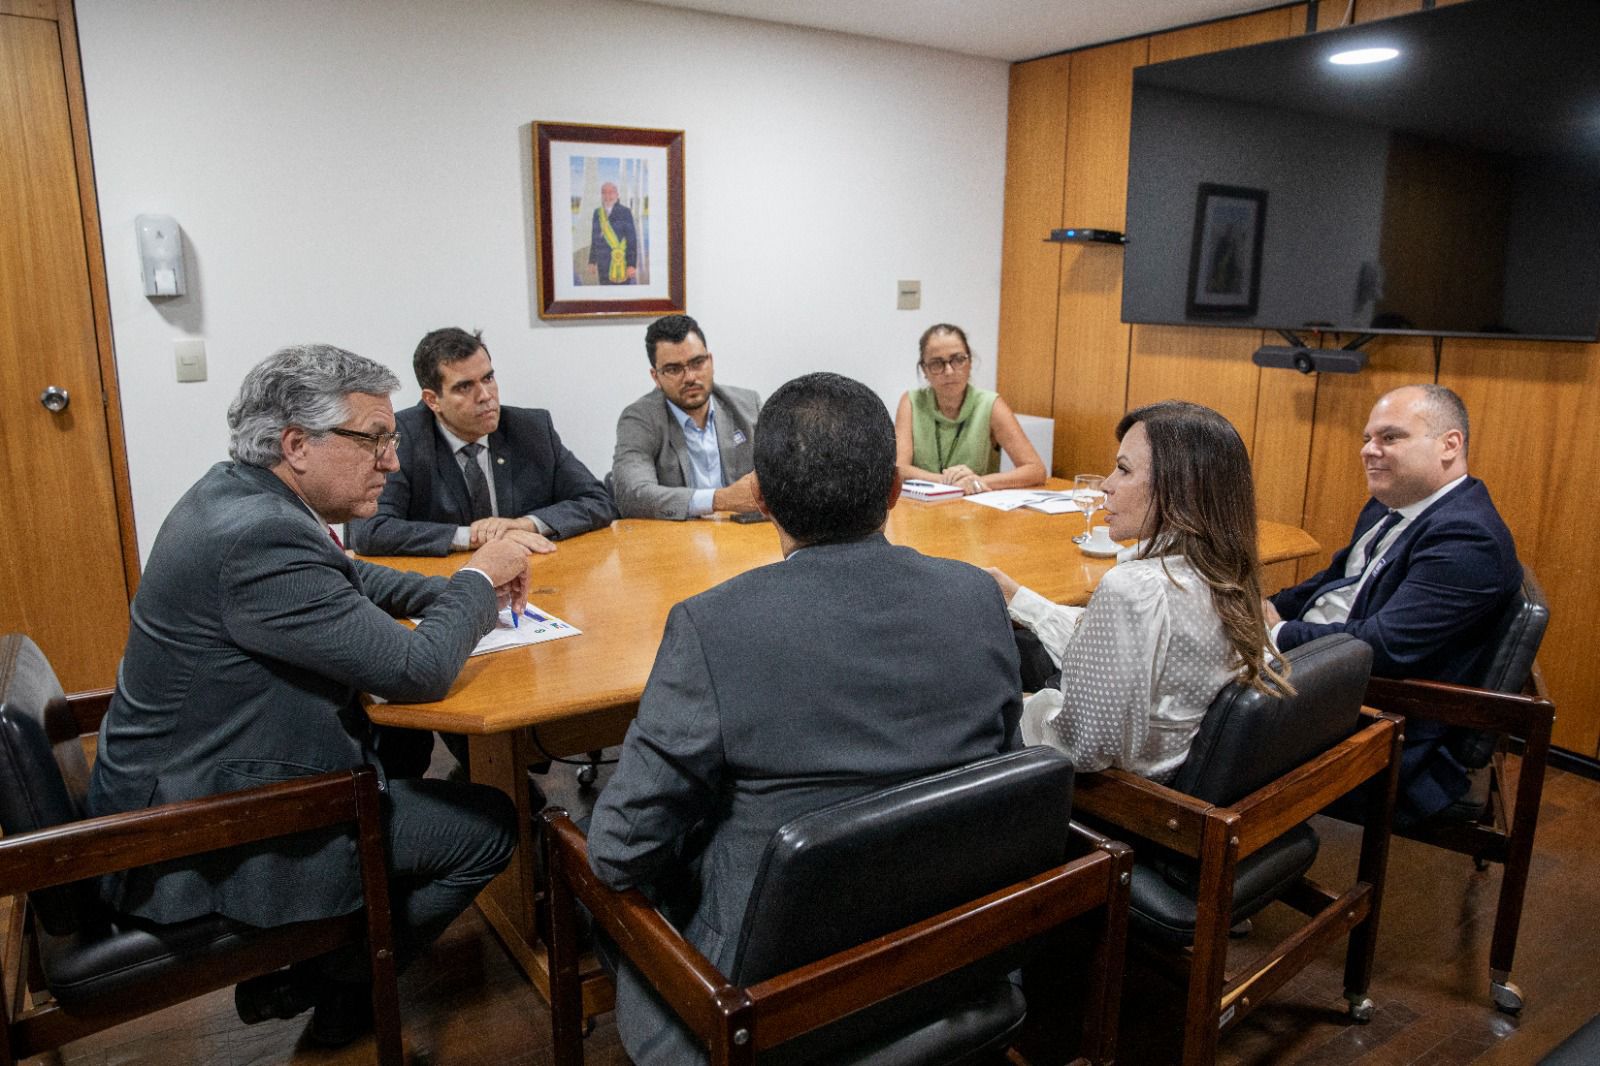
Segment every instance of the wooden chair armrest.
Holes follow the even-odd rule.
[[[1525,737],[1542,726],[1547,731],[1554,717],[1554,707],[1547,698],[1506,693],[1441,682],[1373,677],[1369,682],[1364,702],[1378,709],[1404,715],[1414,715],[1451,725],[1477,730],[1514,733]]]
[[[1107,907],[1107,920],[1119,945],[1126,933],[1125,875],[1132,873],[1133,853],[1127,845],[1081,830],[1099,842],[1088,855],[912,925],[743,989],[737,988],[675,930],[638,890],[613,890],[599,881],[588,864],[586,839],[563,812],[546,812],[544,822],[554,866],[549,875],[565,877],[573,898],[584,904],[690,1029],[709,1045],[723,1029],[725,1010],[760,1005],[761,1023],[756,1034],[756,1050],[774,1046],[816,1028],[823,1021],[863,1009],[1030,938],[1097,907]]]
[[[101,722],[108,709],[114,689],[110,688],[99,689],[67,694],[66,699],[77,723],[77,730],[80,735],[98,733]]]
[[[1207,815],[1215,809],[1214,805],[1119,769],[1112,768],[1094,773],[1079,774],[1074,782],[1074,809],[1191,858],[1198,858],[1200,854],[1201,828]]]
[[[1367,725],[1334,747],[1256,791],[1229,808],[1239,817],[1234,829],[1239,839],[1237,854],[1242,860],[1340,797],[1352,791],[1388,767],[1396,751],[1396,739],[1403,725],[1399,716],[1385,713],[1371,716]]]
[[[372,767],[360,767],[241,791],[78,821],[0,840],[0,894],[24,892],[341,823],[363,821],[362,809],[377,817],[377,777]],[[363,791],[371,793],[364,804],[360,798]]]
[[[737,992],[724,976],[660,914],[653,904],[637,889],[617,890],[602,883],[589,866],[586,838],[565,813],[546,812],[543,828],[556,866],[548,873],[565,878],[575,899],[591,913],[597,926],[613,939],[680,1018],[708,1045],[722,1028],[722,1010],[719,1004]]]
[[[1538,699],[1550,701],[1549,691],[1539,664],[1535,661],[1531,669],[1528,684],[1524,687],[1524,692]]]

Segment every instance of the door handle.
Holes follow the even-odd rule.
[[[65,410],[70,402],[70,396],[67,390],[54,386],[50,386],[44,390],[40,397],[40,403],[48,410],[54,413],[59,413]]]

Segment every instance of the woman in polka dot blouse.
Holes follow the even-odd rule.
[[[1119,423],[1116,468],[1103,482],[1112,539],[1138,542],[1122,551],[1085,608],[1059,606],[1018,584],[1002,571],[990,569],[1006,596],[1012,618],[1034,632],[1060,671],[1059,682],[1028,697],[1021,727],[1026,742],[1061,748],[1083,772],[1116,766],[1160,782],[1170,780],[1185,759],[1208,705],[1221,688],[1237,677],[1263,690],[1287,689],[1286,668],[1272,655],[1261,607],[1254,494],[1249,458],[1237,431],[1218,413],[1201,405],[1170,400],[1130,411]]]

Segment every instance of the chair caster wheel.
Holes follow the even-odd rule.
[[[1243,939],[1249,937],[1253,931],[1253,921],[1250,919],[1243,919],[1230,927],[1228,934],[1230,939]]]
[[[1350,1018],[1358,1024],[1367,1024],[1372,1018],[1375,1006],[1370,998],[1363,995],[1358,997],[1354,996],[1348,998],[1348,1010]]]
[[[1487,871],[1490,865],[1489,861],[1484,859],[1474,857],[1474,864],[1475,870],[1480,873]]]
[[[1491,993],[1495,1008],[1506,1014],[1515,1015],[1519,1014],[1523,1008],[1524,1004],[1523,996],[1519,987],[1515,983],[1508,981],[1502,982],[1491,980]]]
[[[597,776],[597,768],[595,764],[591,763],[581,766],[576,773],[576,778],[580,786],[587,787],[592,786],[596,780]]]

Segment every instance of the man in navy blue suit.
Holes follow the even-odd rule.
[[[1425,384],[1395,389],[1377,400],[1364,431],[1361,453],[1371,498],[1358,517],[1352,542],[1334,555],[1327,569],[1265,601],[1267,620],[1278,648],[1286,650],[1331,632],[1349,633],[1372,645],[1374,675],[1476,684],[1493,652],[1494,630],[1523,578],[1511,536],[1482,482],[1468,475],[1468,416],[1460,397],[1444,386]],[[1408,723],[1401,778],[1400,817],[1419,820],[1444,809],[1466,792],[1467,776],[1442,743],[1446,726],[1418,718]]]
[[[351,545],[362,554],[438,556],[468,550],[510,534],[541,553],[555,550],[551,542],[609,525],[618,515],[608,491],[561,441],[546,410],[501,406],[491,358],[478,333],[449,327],[428,333],[418,345],[413,362],[423,401],[397,414],[399,468],[390,473],[374,517],[350,523]]]

